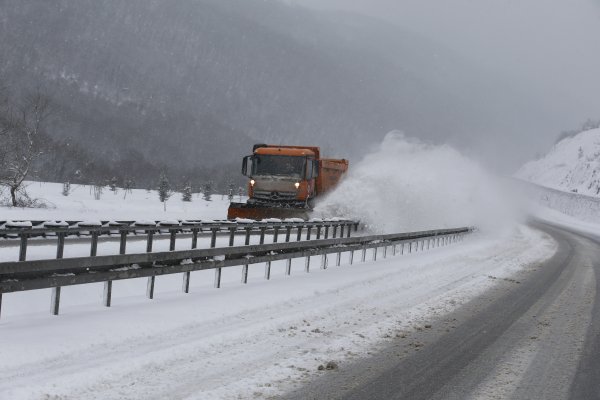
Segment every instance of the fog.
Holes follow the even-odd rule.
[[[462,143],[461,147],[492,166],[508,171],[525,157],[533,157],[535,152],[545,152],[561,130],[577,126],[587,119],[600,117],[600,0],[573,0],[569,1],[551,0],[453,0],[301,0],[302,4],[323,9],[343,10],[368,15],[385,20],[438,43],[485,70],[490,83],[489,98],[481,100],[498,119],[512,119],[516,124],[528,128],[522,131],[505,131],[503,135],[494,128],[496,121],[490,120],[489,131],[472,132]],[[503,107],[497,107],[494,100],[502,96],[519,104],[523,113],[507,113]],[[446,133],[441,133],[436,136],[441,140]],[[520,89],[511,94],[513,88]]]
[[[369,146],[378,145],[388,132],[397,130],[436,146],[447,144],[492,171],[509,174],[550,147],[561,131],[576,128],[589,118],[600,119],[600,1],[585,0],[563,2],[556,0],[501,1],[483,0],[353,0],[127,0],[1,0],[0,7],[0,101],[6,96],[12,108],[37,89],[49,98],[53,111],[45,126],[46,139],[36,178],[54,181],[82,183],[130,179],[145,187],[155,184],[160,171],[167,169],[179,185],[215,180],[221,190],[243,182],[239,173],[240,158],[250,152],[254,142],[321,146],[324,157],[344,157],[354,165],[364,157]]]

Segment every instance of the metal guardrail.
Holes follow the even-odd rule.
[[[158,235],[168,235],[170,239],[170,251],[175,250],[176,237],[179,233],[190,234],[192,238],[191,249],[198,248],[198,235],[207,231],[211,236],[210,247],[215,247],[217,234],[229,233],[229,246],[234,246],[236,237],[240,232],[245,234],[245,245],[249,245],[251,235],[260,235],[260,243],[263,244],[267,231],[273,234],[273,241],[278,242],[280,233],[285,234],[285,241],[289,243],[292,233],[296,233],[296,240],[300,241],[304,229],[306,233],[306,240],[310,240],[314,232],[319,240],[323,234],[328,239],[331,229],[334,239],[338,235],[350,237],[352,229],[357,230],[359,225],[358,221],[332,219],[326,220],[299,221],[295,220],[237,221],[154,221],[150,222],[138,221],[104,221],[97,223],[84,222],[80,221],[56,222],[25,221],[25,222],[0,221],[0,238],[20,241],[18,261],[26,261],[29,238],[56,238],[56,259],[62,259],[64,254],[65,238],[74,236],[81,237],[90,237],[90,256],[97,256],[98,240],[100,236],[118,236],[120,241],[119,254],[126,254],[127,236],[132,235],[140,236],[145,235],[147,239],[146,252],[152,252],[154,237]]]
[[[321,268],[325,269],[328,265],[327,255],[337,253],[336,265],[340,265],[341,253],[350,252],[350,265],[354,260],[354,252],[362,251],[361,261],[365,262],[367,249],[373,249],[373,261],[377,258],[378,249],[383,248],[383,256],[387,257],[388,247],[396,255],[399,245],[401,253],[419,251],[455,242],[474,229],[466,228],[438,230],[396,234],[329,239],[218,248],[136,254],[124,254],[118,255],[0,263],[0,308],[3,293],[7,293],[47,288],[52,288],[51,309],[54,316],[59,314],[60,292],[61,287],[66,286],[101,282],[105,283],[103,301],[104,306],[111,307],[112,281],[148,277],[147,297],[153,299],[155,278],[162,275],[183,273],[183,292],[189,293],[190,272],[195,271],[215,269],[214,287],[220,288],[222,268],[242,265],[242,283],[247,283],[249,264],[265,263],[265,279],[270,279],[272,261],[287,260],[286,275],[291,275],[291,259],[305,257],[305,271],[310,272],[310,257],[322,255]]]

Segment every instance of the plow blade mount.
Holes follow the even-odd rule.
[[[307,220],[309,216],[310,209],[304,208],[282,207],[273,207],[256,205],[252,205],[245,203],[231,203],[228,210],[227,219],[230,220],[235,220],[236,218],[256,220],[260,220],[270,218],[286,219],[287,218],[301,218]]]

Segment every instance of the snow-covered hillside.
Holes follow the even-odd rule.
[[[538,160],[527,163],[515,174],[517,178],[555,189],[594,196],[600,196],[600,129],[594,129],[580,133],[573,137],[566,138],[557,143],[546,156]]]

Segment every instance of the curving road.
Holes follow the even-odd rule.
[[[558,250],[552,258],[515,279],[511,285],[500,285],[451,314],[403,337],[398,338],[383,352],[351,365],[345,365],[289,395],[290,399],[488,399],[600,399],[600,238],[539,222],[532,222],[533,226],[551,235],[558,244]]]

